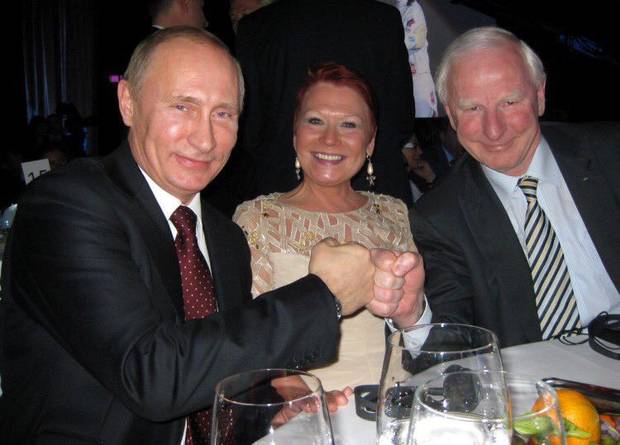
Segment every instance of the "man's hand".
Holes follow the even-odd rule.
[[[375,267],[371,260],[370,251],[361,245],[354,243],[339,244],[335,239],[327,238],[315,245],[312,250],[309,267],[309,272],[319,276],[342,305],[342,315],[349,315],[370,302],[373,296],[373,291],[375,272]]]
[[[376,268],[374,283],[374,297],[367,306],[370,311],[378,316],[391,318],[401,328],[414,325],[423,313],[424,291],[424,271],[422,258],[419,254],[411,252],[398,253],[383,249],[373,249],[371,252],[372,260]]]

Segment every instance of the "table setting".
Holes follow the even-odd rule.
[[[603,355],[593,350],[587,342],[587,335],[571,336],[571,344],[557,340],[552,340],[526,344],[500,349],[503,371],[513,376],[536,381],[552,378],[559,383],[567,381],[582,383],[616,390],[610,398],[617,397],[617,403],[620,403],[620,367],[618,361]],[[362,419],[356,412],[356,400],[351,400],[349,404],[331,415],[332,426],[334,431],[336,445],[368,445],[380,443],[377,438],[377,422]]]
[[[252,443],[259,444],[311,444],[362,445],[369,444],[414,445],[453,444],[570,445],[575,437],[591,438],[594,443],[614,444],[581,429],[565,418],[561,406],[572,390],[588,402],[593,399],[602,414],[600,402],[617,414],[620,409],[620,368],[617,361],[593,350],[587,342],[587,336],[572,336],[570,341],[551,340],[499,349],[495,335],[486,329],[458,324],[432,324],[396,331],[389,336],[381,381],[357,387],[348,404],[329,414],[320,381],[310,373],[290,370],[260,370],[228,378],[218,385],[213,417],[212,444]],[[231,406],[222,416],[222,400],[241,406],[240,414],[234,423],[236,432],[250,429],[255,436],[243,442],[227,440],[226,434],[230,435]],[[223,418],[228,419],[229,433],[221,432]],[[258,417],[260,426],[250,426]],[[253,379],[263,383],[248,383]],[[286,389],[292,382],[293,390]]]

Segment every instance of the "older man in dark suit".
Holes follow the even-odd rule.
[[[20,203],[8,243],[3,267],[0,371],[5,392],[0,400],[0,436],[3,444],[50,443],[161,444],[204,443],[209,415],[203,410],[212,404],[214,386],[222,377],[247,369],[269,367],[302,367],[335,359],[339,334],[338,319],[367,304],[383,316],[409,310],[420,294],[423,273],[414,254],[395,255],[386,251],[369,252],[360,246],[322,242],[313,251],[309,275],[288,286],[251,301],[249,251],[241,230],[201,199],[200,192],[223,167],[234,145],[243,92],[241,70],[220,41],[205,31],[192,28],[170,28],[153,34],[136,49],[118,92],[123,121],[130,127],[128,142],[104,160],[83,160],[35,180]]]
[[[241,121],[238,149],[239,160],[253,175],[241,179],[249,184],[245,199],[277,191],[288,191],[298,183],[294,169],[295,153],[293,146],[293,116],[296,96],[311,66],[326,62],[340,63],[357,72],[370,83],[377,100],[378,128],[374,153],[372,159],[376,181],[374,191],[394,196],[411,205],[412,199],[400,149],[413,131],[413,90],[401,19],[397,8],[372,0],[279,0],[252,13],[240,20],[236,43],[236,49],[248,87],[247,106]],[[370,189],[364,175],[358,175],[353,184],[356,189]]]
[[[434,320],[470,323],[490,328],[498,334],[502,347],[552,338],[585,326],[601,311],[620,312],[620,230],[620,124],[540,125],[538,119],[545,109],[545,74],[539,58],[526,44],[507,31],[497,28],[479,28],[466,32],[447,49],[437,73],[438,92],[460,142],[468,153],[458,162],[445,180],[419,201],[411,215],[414,238],[424,257],[427,275],[426,290]]]

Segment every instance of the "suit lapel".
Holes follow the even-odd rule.
[[[184,318],[181,282],[176,253],[168,224],[155,198],[132,156],[127,142],[124,142],[119,149],[104,159],[103,164],[111,180],[124,190],[132,199],[130,203],[132,215],[148,249],[151,254],[151,260],[154,264],[168,293],[171,297],[179,318]]]
[[[497,307],[508,307],[530,341],[539,341],[541,335],[529,265],[510,221],[499,199],[486,178],[477,162],[469,158],[464,169],[464,186],[459,193],[459,201],[468,227],[478,248],[485,260],[483,266],[485,275],[490,279],[488,289],[498,289],[497,294],[488,297],[502,300]]]
[[[230,229],[222,224],[222,216],[202,198],[202,220],[209,257],[219,310],[223,311],[238,306],[244,302],[242,296],[246,295],[240,284],[240,278],[236,275],[239,268],[238,262],[242,261],[236,249],[240,246],[236,246],[231,241]]]
[[[587,146],[587,141],[577,141],[551,129],[546,129],[545,135],[583,221],[607,271],[616,287],[620,289],[620,263],[616,246],[620,246],[620,209],[597,160]]]

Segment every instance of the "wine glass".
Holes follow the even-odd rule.
[[[421,385],[416,389],[411,417],[411,427],[408,445],[429,445],[449,443],[456,443],[466,445],[500,445],[504,444],[523,445],[534,443],[543,444],[566,445],[564,427],[555,390],[546,383],[532,378],[509,373],[483,370],[484,371],[458,371],[445,374]]]
[[[461,371],[444,373],[444,374],[418,386],[415,391],[411,419],[411,424],[408,445],[435,445],[448,444],[471,445],[511,445],[511,433],[510,398],[504,373],[489,371]]]
[[[513,421],[513,445],[523,445],[531,443],[565,445],[566,441],[563,419],[560,413],[558,397],[554,388],[545,382],[529,377],[505,373],[505,380],[509,391]]]
[[[389,335],[377,402],[377,436],[379,444],[401,445],[406,444],[409,430],[411,409],[416,386],[432,378],[448,372],[464,369],[475,370],[503,370],[496,335],[487,329],[468,325],[449,323],[421,325],[397,331]]]
[[[318,378],[307,372],[283,369],[263,369],[245,372],[228,377],[219,382],[217,386],[212,416],[211,445],[265,444],[274,445],[293,443],[303,445],[333,445],[333,434],[322,385]]]

